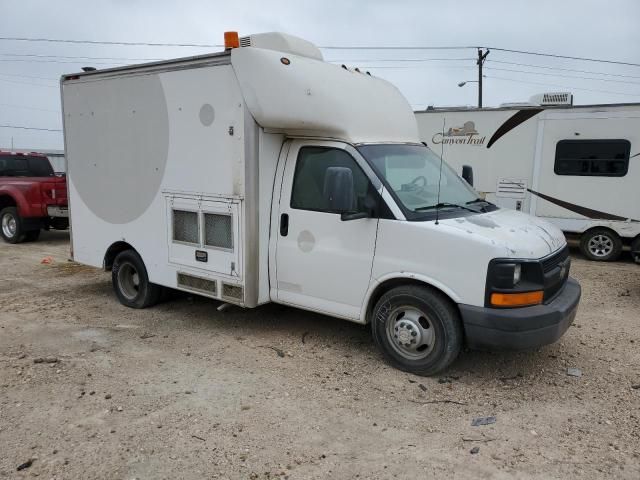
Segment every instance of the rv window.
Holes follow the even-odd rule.
[[[562,140],[557,143],[554,170],[557,175],[584,176],[599,176],[619,177],[627,175],[631,143],[627,140]]]
[[[205,240],[204,242],[206,246],[227,249],[233,249],[232,220],[231,215],[223,214],[218,214],[204,213],[204,230]]]
[[[190,211],[177,210],[173,210],[173,240],[176,242],[180,242],[199,245],[199,234],[198,213]]]
[[[369,188],[373,189],[369,180],[350,154],[340,149],[321,147],[302,147],[299,152],[294,176],[291,201],[291,207],[297,209],[330,212],[327,201],[323,193],[324,188],[325,174],[329,167],[345,167],[351,169],[353,177],[355,192],[355,197],[358,204],[353,207],[358,211],[362,211],[362,203],[367,195]]]

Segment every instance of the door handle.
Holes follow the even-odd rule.
[[[281,236],[287,236],[288,234],[289,222],[289,215],[285,213],[282,213],[280,219],[280,232]]]

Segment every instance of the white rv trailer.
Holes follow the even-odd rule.
[[[419,374],[437,373],[455,359],[464,341],[474,348],[531,348],[556,341],[573,322],[580,296],[580,285],[568,276],[570,261],[562,232],[544,221],[488,204],[419,141],[415,117],[405,98],[387,81],[323,62],[321,52],[307,41],[281,34],[261,34],[229,41],[238,44],[222,53],[63,76],[61,84],[72,231],[72,256],[78,262],[111,270],[114,289],[122,304],[139,309],[157,302],[162,286],[187,291],[246,307],[277,302],[361,323],[371,322],[374,339],[388,360],[399,368]]]
[[[509,104],[496,108],[430,108],[416,113],[421,140],[425,142],[438,154],[443,153],[445,161],[459,172],[465,164],[473,168],[474,186],[486,199],[502,207],[520,210],[551,221],[569,235],[579,236],[581,249],[587,258],[604,261],[617,259],[623,248],[630,247],[635,257],[640,260],[640,104],[617,104],[573,106],[571,93],[548,93],[533,97],[528,104]]]

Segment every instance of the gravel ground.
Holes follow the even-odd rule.
[[[236,307],[217,313],[215,301],[180,294],[150,310],[138,311],[121,307],[111,291],[110,274],[68,262],[68,235],[63,232],[44,232],[40,242],[17,245],[0,244],[0,478],[92,479],[313,478],[516,478],[563,479],[640,478],[640,266],[627,261],[607,265],[585,261],[575,252],[572,273],[582,284],[584,296],[574,325],[558,343],[526,354],[465,352],[445,374],[432,378],[417,377],[389,368],[374,347],[368,327],[275,305],[245,311]],[[471,427],[472,419],[481,416],[496,416],[495,424]],[[567,368],[581,369],[581,377],[567,375]],[[31,460],[32,464],[18,472],[17,467]]]

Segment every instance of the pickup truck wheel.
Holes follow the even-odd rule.
[[[25,241],[29,241],[29,242],[33,241],[37,241],[40,235],[40,229],[36,230],[32,230],[25,232],[25,236],[24,237]]]
[[[397,368],[414,374],[426,376],[435,374],[447,368],[458,356],[463,342],[463,334],[458,311],[448,298],[438,291],[418,286],[400,286],[392,289],[383,295],[375,306],[371,322],[374,340],[388,361]]]
[[[117,255],[112,266],[112,281],[115,292],[120,302],[124,305],[133,308],[146,308],[156,304],[159,300],[161,292],[161,287],[149,281],[146,269],[140,256],[134,250],[125,250]]]
[[[583,254],[589,259],[595,261],[615,261],[620,255],[622,251],[622,242],[619,236],[611,230],[599,228],[588,231],[581,235],[580,248]]]
[[[12,244],[18,243],[22,241],[24,235],[22,221],[15,207],[6,207],[0,211],[0,234],[5,241]]]

